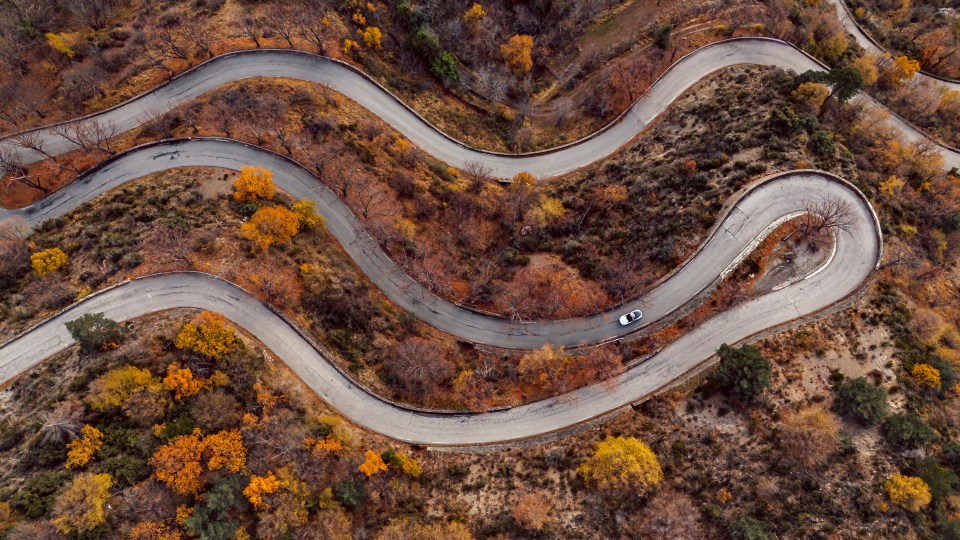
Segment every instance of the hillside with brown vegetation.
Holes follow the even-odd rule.
[[[620,153],[550,182],[498,183],[479,167],[460,171],[430,158],[356,103],[323,88],[291,80],[249,80],[229,85],[139,128],[34,167],[0,191],[4,206],[32,203],[106,157],[137,144],[170,137],[225,135],[293,157],[343,198],[380,245],[418,281],[446,299],[519,319],[560,318],[592,313],[641,293],[691,255],[732,193],[767,173],[814,167],[839,174],[859,187],[878,209],[886,257],[864,294],[813,320],[759,340],[756,349],[722,349],[719,367],[607,422],[548,440],[472,453],[408,447],[350,426],[250,337],[214,315],[179,310],[130,321],[105,339],[72,348],[17,378],[0,395],[0,538],[613,538],[960,537],[958,417],[960,182],[925,145],[904,145],[867,111],[829,96],[831,88],[800,74],[740,65],[703,79]],[[52,4],[17,0],[0,5],[0,67],[3,77],[0,121],[8,132],[116,104],[215,54],[246,47],[298,47],[355,62],[453,136],[488,148],[530,150],[577,138],[617,115],[680,54],[723,37],[757,33],[785,38],[831,64],[856,67],[867,89],[948,141],[955,139],[952,97],[915,86],[908,62],[862,57],[819,2],[542,2],[317,4],[298,10],[276,2],[132,3],[78,0]],[[185,169],[152,175],[123,186],[32,232],[7,225],[0,240],[0,335],[4,340],[77,299],[131,276],[176,269],[203,270],[236,282],[296,320],[358,383],[387,398],[420,407],[478,411],[523,403],[606,380],[715,315],[822,261],[830,240],[798,233],[794,222],[772,235],[740,268],[676,319],[627,341],[576,350],[510,351],[458,341],[405,314],[373,288],[305,206],[253,177],[238,190],[236,171]]]

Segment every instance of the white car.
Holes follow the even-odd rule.
[[[642,318],[643,314],[640,310],[635,310],[623,315],[619,319],[620,325],[626,326]]]

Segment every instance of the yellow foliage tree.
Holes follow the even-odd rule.
[[[110,495],[109,491],[112,484],[112,477],[108,474],[83,473],[74,477],[60,493],[55,501],[52,512],[53,516],[52,523],[58,530],[65,534],[83,533],[91,531],[106,521],[105,504]]]
[[[643,489],[658,485],[663,480],[663,472],[655,455],[639,438],[622,437],[610,437],[597,444],[594,454],[580,466],[579,470],[588,481],[594,482],[600,487],[606,489]]]
[[[184,534],[172,526],[163,522],[151,521],[141,522],[136,525],[129,531],[129,540],[184,540]]]
[[[315,202],[309,199],[301,199],[292,206],[292,211],[298,216],[300,229],[309,229],[319,225],[325,225],[325,219],[317,213]]]
[[[241,168],[240,174],[234,181],[234,197],[236,201],[243,202],[254,201],[264,199],[272,199],[275,193],[276,188],[272,180],[272,172],[262,167],[245,166]]]
[[[908,476],[896,472],[884,485],[892,502],[912,512],[916,512],[929,505],[932,499],[929,487],[921,478]]]
[[[95,427],[86,424],[81,430],[81,436],[67,444],[68,450],[67,459],[65,464],[66,468],[75,468],[84,466],[92,459],[94,455],[103,445],[103,433]]]
[[[474,3],[471,8],[466,11],[463,16],[464,21],[470,24],[475,24],[482,20],[486,17],[486,12],[482,5],[478,3]]]
[[[47,33],[44,36],[47,42],[53,49],[69,58],[73,58],[76,53],[63,34]]]
[[[150,459],[150,463],[154,468],[154,473],[157,479],[165,483],[177,494],[186,496],[196,494],[201,486],[200,477],[202,473],[201,459],[204,449],[198,429],[193,434],[181,436],[158,448]]]
[[[238,473],[245,467],[247,451],[243,443],[242,433],[238,430],[228,430],[205,436],[202,442],[205,454],[208,458],[207,468],[211,471],[226,469],[233,473]]]
[[[243,493],[256,510],[265,508],[265,504],[263,500],[263,495],[275,493],[280,487],[280,482],[271,470],[264,476],[252,475],[248,486],[244,489]]]
[[[271,245],[288,243],[298,232],[300,219],[297,214],[282,207],[262,207],[249,220],[241,226],[241,234],[262,250],[267,250]]]
[[[404,241],[411,241],[414,239],[416,232],[416,226],[414,222],[409,219],[402,217],[398,217],[394,224],[394,229]]]
[[[880,193],[885,197],[892,197],[905,185],[904,181],[895,175],[891,175],[885,180],[880,183],[878,187]]]
[[[359,466],[358,470],[368,477],[370,477],[380,472],[387,470],[387,466],[379,454],[373,451],[369,450],[365,454],[365,461]]]
[[[891,62],[884,71],[884,82],[889,85],[898,88],[913,77],[919,71],[920,67],[920,63],[905,56],[899,56]]]
[[[342,50],[343,54],[349,54],[355,50],[359,49],[359,46],[357,42],[349,39],[345,39],[343,43]]]
[[[811,112],[819,110],[830,93],[830,88],[821,83],[811,82],[805,82],[798,86],[791,94],[794,100],[803,105]]]
[[[541,227],[545,226],[555,221],[563,215],[565,210],[561,201],[556,198],[541,195],[539,204],[530,210],[526,215],[526,219],[534,225]]]
[[[419,463],[413,458],[400,451],[394,451],[390,453],[390,464],[406,476],[412,478],[417,478],[421,473],[421,468]]]
[[[941,387],[941,376],[939,370],[928,364],[923,363],[919,363],[914,365],[911,371],[912,378],[918,386],[932,390],[939,391]]]
[[[362,38],[367,47],[376,50],[381,50],[382,31],[379,28],[370,26],[365,29],[362,33]]]
[[[68,260],[68,256],[59,247],[55,247],[35,253],[31,255],[31,265],[34,272],[39,276],[45,276],[60,269]]]
[[[222,316],[204,310],[192,321],[184,325],[175,341],[175,347],[182,349],[186,348],[213,360],[219,360],[233,352],[239,344],[239,340],[235,332],[226,322]]]
[[[90,384],[90,388],[84,400],[93,409],[102,412],[114,407],[121,407],[131,395],[139,389],[158,384],[157,381],[147,369],[140,369],[131,365],[111,370],[97,378]]]
[[[518,184],[524,186],[531,186],[536,183],[536,178],[531,174],[527,172],[523,171],[516,174],[512,179],[512,184]]]
[[[473,540],[473,536],[464,524],[459,522],[438,522],[427,524],[421,524],[412,519],[397,518],[392,520],[375,536],[375,540]]]
[[[519,361],[517,370],[521,375],[529,377],[536,377],[535,383],[545,385],[547,384],[551,368],[559,364],[563,356],[563,349],[550,344],[547,344],[542,347],[533,351],[524,354]]]
[[[864,88],[873,85],[878,80],[879,72],[877,66],[877,58],[873,55],[866,55],[855,58],[850,65],[860,72]]]
[[[525,75],[532,69],[532,59],[531,55],[533,39],[528,35],[515,35],[509,39],[507,44],[500,46],[501,52],[508,68],[518,77]]]

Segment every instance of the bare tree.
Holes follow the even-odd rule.
[[[12,285],[23,275],[30,270],[30,252],[27,239],[32,231],[30,227],[23,218],[10,218],[0,223],[0,287],[6,287]]]
[[[804,205],[804,210],[807,216],[803,223],[811,232],[818,232],[828,229],[849,231],[854,222],[853,212],[848,201],[837,198],[829,197],[817,202],[811,202]]]
[[[52,443],[63,444],[79,435],[84,411],[83,403],[74,398],[57,403],[52,410],[41,414],[39,418],[41,425],[40,431],[42,440],[46,443]]]
[[[19,32],[16,27],[16,21],[8,19],[4,19],[0,13],[0,49],[0,65],[6,65],[13,73],[24,74],[29,70],[29,63],[25,55],[30,47],[29,42],[21,37],[22,32]]]
[[[234,26],[237,28],[239,37],[245,37],[254,42],[256,48],[261,48],[261,44],[260,39],[263,38],[264,28],[264,24],[263,20],[257,17],[248,16],[247,14],[241,12],[234,20]]]
[[[491,179],[492,169],[481,162],[475,160],[471,160],[465,164],[463,170],[471,183],[471,188],[477,192],[481,189],[483,184],[487,182]]]
[[[288,156],[293,156],[291,135],[283,125],[273,128],[272,131],[281,147],[285,150]]]
[[[478,93],[489,100],[498,103],[502,102],[507,95],[507,91],[510,87],[510,79],[500,66],[492,64],[487,64],[477,69],[475,89]]]
[[[849,232],[855,221],[854,214],[849,202],[839,198],[831,196],[815,202],[808,202],[804,204],[804,215],[801,219],[799,231],[802,237],[814,243],[818,242],[822,233],[830,231],[835,235],[841,231]]]
[[[45,193],[49,193],[49,189],[43,185],[43,177],[30,175],[28,170],[22,163],[16,150],[5,146],[0,146],[0,178],[6,178],[5,186],[14,183],[18,183],[30,188],[39,190]]]
[[[311,2],[310,4],[299,9],[295,21],[300,36],[314,46],[319,54],[324,54],[327,50],[324,42],[330,25],[329,21],[325,15],[325,11],[319,2]]]
[[[357,204],[364,219],[369,220],[374,217],[380,217],[389,216],[394,213],[387,204],[388,200],[388,195],[386,187],[376,180],[367,176],[364,176],[355,194],[354,199]]]
[[[58,125],[53,128],[54,132],[79,147],[86,150],[98,150],[110,155],[117,153],[110,141],[120,132],[114,122],[95,119],[78,122]]]
[[[648,538],[673,538],[679,540],[695,540],[704,537],[704,532],[700,520],[701,512],[693,500],[685,494],[668,488],[653,499],[643,510],[638,517],[630,526],[630,530],[639,537]]]
[[[330,160],[324,160],[319,166],[315,163],[322,180],[329,184],[339,194],[341,198],[346,200],[352,195],[353,191],[361,182],[361,178],[364,174],[357,163],[352,159],[346,156],[341,156]]]
[[[155,230],[150,246],[155,252],[161,255],[160,262],[181,262],[191,267],[195,265],[190,256],[192,244],[189,229],[167,225],[163,225]]]
[[[384,367],[396,384],[405,390],[419,397],[423,397],[435,391],[439,385],[446,383],[455,373],[455,367],[444,350],[437,345],[420,337],[410,337],[395,345],[383,360]]]
[[[183,33],[189,42],[194,44],[208,57],[214,56],[211,45],[209,32],[200,19],[194,18],[183,18],[181,22]]]
[[[300,8],[288,3],[277,3],[269,5],[265,17],[265,25],[276,34],[285,40],[291,50],[294,48],[293,38],[298,35],[299,28],[294,14],[302,8]]]
[[[64,5],[74,18],[79,22],[88,26],[94,30],[101,30],[106,26],[112,13],[113,8],[113,4],[112,0],[64,0]]]
[[[191,39],[187,37],[185,33],[178,23],[174,23],[172,26],[164,25],[157,29],[152,40],[150,41],[148,49],[151,54],[155,59],[190,61],[192,56],[191,52]]]

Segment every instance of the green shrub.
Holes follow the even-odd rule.
[[[221,479],[214,483],[213,487],[204,495],[202,504],[198,505],[191,516],[184,520],[184,528],[193,536],[209,540],[231,540],[240,524],[232,517],[249,511],[250,505],[242,492],[250,480],[240,475],[232,475]]]
[[[113,477],[115,487],[122,489],[136,484],[144,480],[149,477],[151,473],[151,469],[147,461],[131,456],[115,456],[107,459],[100,463],[98,468],[99,472],[109,473]]]
[[[366,495],[363,483],[357,480],[347,480],[339,484],[336,489],[336,495],[340,502],[346,506],[352,508],[358,508],[363,505]]]
[[[661,49],[666,49],[669,47],[671,34],[674,27],[674,24],[669,23],[659,25],[655,32],[653,43],[654,46]]]
[[[723,343],[717,353],[720,358],[720,363],[718,368],[710,377],[733,398],[745,402],[751,402],[766,388],[770,386],[771,366],[769,360],[763,357],[755,346],[746,345],[740,348],[733,348]]]
[[[776,536],[768,532],[766,523],[748,516],[741,516],[728,523],[727,531],[731,540],[775,540]]]
[[[103,313],[85,314],[65,324],[72,337],[80,344],[82,352],[86,354],[115,348],[125,337],[127,330],[117,322],[105,317]]]
[[[451,53],[447,51],[443,51],[434,58],[430,64],[430,69],[431,73],[441,79],[447,84],[460,81],[460,75],[456,57]]]
[[[835,153],[835,146],[833,138],[830,133],[822,130],[816,130],[811,134],[810,141],[811,146],[814,152],[823,157],[832,157]]]
[[[934,435],[930,426],[919,417],[910,413],[892,415],[883,420],[882,428],[884,435],[892,445],[899,448],[912,449],[920,448],[930,440]]]
[[[834,408],[838,413],[847,418],[865,425],[874,425],[883,419],[887,412],[886,394],[883,389],[875,386],[862,376],[843,382],[835,387],[835,399]]]
[[[52,472],[45,472],[32,477],[28,478],[23,487],[14,494],[11,500],[11,506],[31,519],[37,519],[47,517],[61,487],[71,475],[66,471],[54,471]]]
[[[939,461],[934,458],[927,457],[917,461],[914,466],[915,474],[921,478],[928,486],[932,496],[935,501],[941,501],[953,494],[954,488],[960,481],[955,473],[951,470],[941,465]]]

